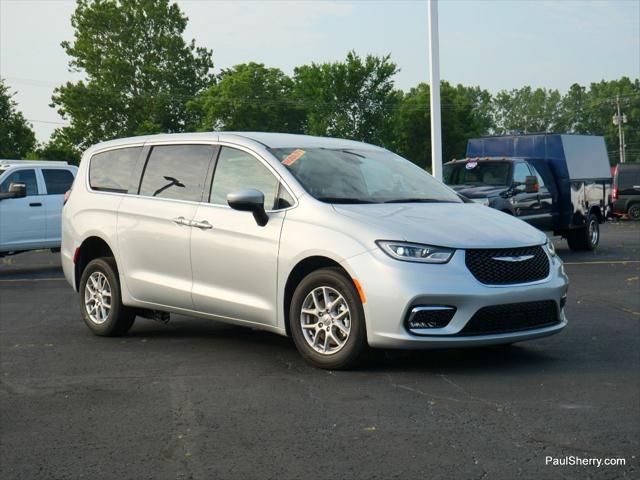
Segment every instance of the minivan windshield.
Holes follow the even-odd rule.
[[[510,184],[509,171],[509,162],[501,161],[473,161],[463,162],[465,163],[446,164],[443,168],[443,177],[444,181],[447,185],[458,186],[466,185],[471,186],[481,185],[496,186],[506,186]]]
[[[340,149],[332,148],[280,148],[270,150],[282,164],[286,166],[307,191],[318,200],[329,203],[461,203],[462,201],[455,193],[435,179],[423,169],[403,158],[386,150],[380,150],[349,148]]]

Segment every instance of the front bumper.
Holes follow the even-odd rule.
[[[348,259],[344,265],[360,283],[367,299],[364,305],[369,346],[381,348],[437,348],[475,346],[510,343],[537,338],[557,333],[566,326],[567,320],[561,305],[561,299],[567,292],[568,280],[561,262],[557,257],[550,258],[550,274],[546,279],[532,283],[507,286],[488,286],[479,282],[466,267],[463,250],[457,250],[451,260],[445,264],[428,264],[397,261],[376,249]],[[540,301],[553,300],[557,305],[559,323],[545,327],[506,333],[484,335],[462,336],[458,334],[478,310],[487,306]],[[418,305],[448,305],[456,308],[455,314],[446,327],[429,329],[428,335],[416,335],[409,332],[404,323],[411,309]]]

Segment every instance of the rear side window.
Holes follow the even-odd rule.
[[[4,180],[0,186],[0,192],[4,193],[8,192],[11,183],[25,183],[27,196],[38,195],[38,188],[36,179],[35,170],[31,169],[26,169],[22,170],[19,170],[12,173]]]
[[[96,154],[91,158],[89,172],[89,180],[91,188],[96,190],[126,193],[135,182],[132,182],[132,176],[142,147],[127,147]]]
[[[209,145],[168,145],[152,147],[144,172],[139,195],[171,199],[194,201],[200,201],[208,167],[213,154],[214,148]]]
[[[42,169],[43,175],[48,195],[63,194],[70,189],[74,179],[73,175],[69,170],[61,169]]]

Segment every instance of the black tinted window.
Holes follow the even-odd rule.
[[[278,185],[276,177],[263,164],[250,154],[234,148],[222,147],[216,167],[211,194],[211,203],[216,204],[227,205],[227,194],[244,189],[257,189],[263,193],[265,200],[264,207],[268,210],[273,208]]]
[[[33,169],[27,169],[25,170],[19,170],[13,173],[9,174],[8,178],[5,179],[0,186],[0,192],[4,193],[8,192],[11,183],[26,183],[26,191],[28,196],[33,195],[38,195],[38,190],[35,172]]]
[[[146,196],[193,201],[200,201],[207,170],[213,151],[213,147],[206,145],[169,145],[165,146],[157,146],[152,148],[145,170],[139,194]]]
[[[43,169],[42,171],[44,178],[47,191],[47,194],[63,194],[70,189],[74,179],[73,175],[69,170],[61,169]]]
[[[93,189],[118,192],[127,192],[129,188],[137,185],[132,176],[137,160],[142,147],[128,147],[101,153],[94,155],[91,159],[89,173],[90,184]]]

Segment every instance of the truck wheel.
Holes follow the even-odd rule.
[[[630,206],[628,210],[628,215],[630,219],[635,221],[640,220],[640,204],[636,203]]]
[[[297,349],[308,362],[320,368],[336,370],[350,368],[360,363],[368,347],[363,307],[358,293],[351,279],[338,268],[324,268],[312,272],[300,282],[293,295],[289,314],[290,330]]]
[[[81,278],[79,292],[79,302],[83,318],[86,324],[93,333],[100,336],[119,336],[125,334],[131,327],[135,318],[134,311],[124,306],[121,301],[121,294],[116,264],[114,258],[105,257],[92,260],[86,267]]]
[[[585,226],[568,232],[567,237],[568,244],[571,250],[576,251],[593,251],[598,247],[600,235],[599,232],[599,222],[597,217],[593,214],[589,214]]]

